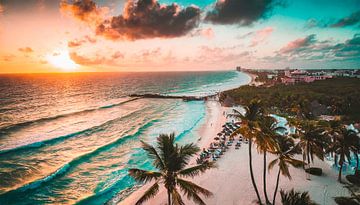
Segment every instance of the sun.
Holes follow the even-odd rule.
[[[70,57],[68,51],[59,51],[61,52],[56,52],[52,54],[47,55],[46,58],[49,63],[55,67],[61,69],[65,71],[73,71],[75,70],[80,66],[74,62]]]

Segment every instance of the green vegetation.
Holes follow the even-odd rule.
[[[317,203],[313,202],[310,198],[308,192],[298,192],[293,190],[295,189],[293,189],[288,192],[281,190],[280,195],[281,193],[281,200],[283,205],[317,205]]]
[[[310,119],[315,118],[318,113],[323,110],[330,115],[341,115],[345,117],[343,120],[354,122],[360,122],[360,79],[342,78],[336,78],[320,81],[316,81],[312,83],[302,83],[291,85],[287,85],[279,84],[269,87],[242,86],[242,87],[221,93],[220,101],[227,103],[245,105],[249,104],[252,99],[261,99],[265,107],[273,109],[279,113],[285,113],[289,115],[302,115]],[[301,109],[304,113],[298,113]]]
[[[236,110],[232,116],[241,120],[241,127],[235,131],[233,135],[240,134],[249,140],[249,165],[251,178],[258,200],[259,204],[275,204],[280,174],[291,179],[291,174],[289,170],[289,166],[298,167],[303,167],[305,171],[319,175],[323,170],[314,167],[305,169],[305,165],[309,165],[314,162],[314,157],[324,160],[325,155],[333,156],[335,164],[339,166],[339,175],[338,179],[341,183],[342,169],[346,159],[350,162],[353,153],[357,161],[359,161],[357,155],[360,150],[360,141],[353,131],[349,130],[346,126],[350,123],[358,122],[360,116],[359,112],[360,104],[360,80],[356,79],[332,79],[334,80],[322,81],[311,84],[300,84],[287,86],[283,85],[278,85],[271,87],[257,87],[247,86],[222,93],[220,100],[224,103],[241,104],[245,109],[247,114],[243,115]],[[266,170],[266,152],[277,156],[275,159],[269,163],[268,168],[270,171],[276,165],[279,167],[277,177],[276,187],[274,191],[274,196],[271,203],[269,199],[266,188],[266,174],[263,175],[263,186],[265,203],[263,203],[253,176],[251,149],[252,145],[256,146],[259,153],[264,154],[264,173]],[[269,118],[269,114],[279,114],[286,117],[288,121],[291,125],[296,127],[296,131],[293,135],[288,133],[280,136],[276,132],[277,128],[274,125],[274,121]],[[307,193],[298,193],[292,190],[288,193],[282,191],[282,204],[314,204],[310,199]],[[324,121],[317,118],[318,114],[315,114],[319,108],[326,108],[321,112],[328,112],[325,114],[341,115],[341,118],[334,118],[333,121]],[[302,161],[295,159],[295,155],[302,153],[303,159]],[[359,175],[356,170],[353,176],[360,180]]]
[[[157,146],[155,147],[143,142],[143,148],[147,153],[148,157],[153,160],[153,165],[160,171],[150,171],[138,169],[130,169],[129,173],[136,181],[143,183],[154,181],[154,183],[135,204],[139,205],[153,197],[159,192],[159,183],[163,183],[167,190],[168,198],[168,205],[184,205],[177,187],[189,198],[193,199],[194,202],[201,205],[205,205],[204,201],[200,198],[199,193],[207,197],[213,195],[210,191],[195,184],[195,183],[179,178],[182,177],[194,177],[215,166],[212,162],[207,162],[190,168],[186,168],[190,158],[197,153],[200,149],[192,143],[181,146],[174,143],[175,139],[174,134],[167,135],[161,134],[157,139]]]

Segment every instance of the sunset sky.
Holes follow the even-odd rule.
[[[98,0],[0,0],[0,73],[29,72],[59,72],[76,71],[80,72],[105,71],[174,71],[197,70],[224,70],[233,69],[238,65],[249,68],[284,68],[288,66],[292,68],[360,68],[360,0],[216,0]]]

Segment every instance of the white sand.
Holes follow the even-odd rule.
[[[248,145],[243,143],[241,148],[236,151],[233,145],[217,162],[218,168],[212,170],[208,170],[205,174],[190,180],[208,189],[214,193],[214,197],[203,199],[209,205],[240,205],[255,204],[256,196],[250,179],[248,155]],[[307,180],[303,170],[291,168],[292,181],[281,176],[280,181],[279,190],[282,189],[288,190],[292,188],[302,191],[309,191],[311,198],[322,205],[326,205],[335,204],[333,197],[338,196],[350,196],[349,191],[336,181],[337,177],[337,173],[332,170],[327,163],[320,161],[316,161],[314,166],[323,168],[324,175],[320,177],[311,176],[311,180]],[[216,102],[210,100],[207,104],[208,113],[207,116],[207,122],[199,131],[202,137],[198,144],[201,147],[207,147],[219,131],[226,120],[223,114],[224,109]],[[253,164],[255,177],[259,191],[263,199],[262,179],[263,161],[262,155],[257,154],[255,147],[253,149]],[[269,173],[268,171],[267,183],[268,197],[272,200],[273,193],[275,186],[277,167]],[[157,196],[144,204],[159,205],[166,204],[167,195],[165,189],[161,188]],[[151,183],[150,183],[132,194],[119,204],[124,205],[135,204],[136,201]],[[183,197],[185,204],[196,204],[193,202]],[[280,192],[277,196],[278,202],[280,198]],[[272,156],[267,157],[272,159]]]

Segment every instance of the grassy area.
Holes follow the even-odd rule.
[[[281,112],[285,112],[289,114],[294,114],[294,108],[299,107],[304,110],[313,111],[314,104],[318,104],[325,108],[328,115],[344,115],[346,120],[353,122],[360,122],[360,79],[348,78],[336,78],[322,81],[316,81],[312,83],[302,83],[291,85],[278,84],[271,87],[263,87],[245,86],[235,89],[223,92],[220,98],[221,102],[230,101],[235,104],[246,105],[253,99],[256,98],[261,99],[265,106],[269,108],[275,108]]]

